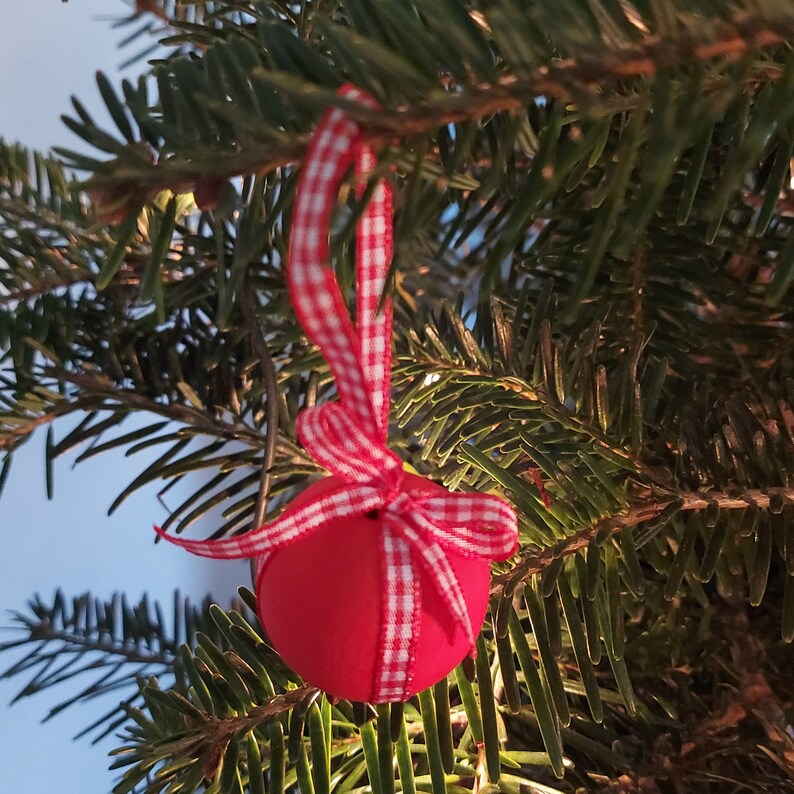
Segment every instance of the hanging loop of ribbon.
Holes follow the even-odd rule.
[[[403,464],[387,446],[391,375],[392,301],[382,298],[392,256],[392,192],[387,180],[378,182],[356,228],[356,325],[352,322],[329,260],[329,229],[338,191],[349,168],[354,165],[359,199],[363,194],[364,181],[378,165],[374,151],[362,141],[362,127],[337,107],[326,112],[311,141],[298,182],[286,268],[289,293],[298,318],[308,337],[321,348],[335,379],[340,400],[304,410],[296,420],[299,439],[315,461],[343,481],[342,486],[244,535],[213,541],[187,541],[157,532],[168,540],[200,556],[225,559],[260,557],[260,571],[269,555],[339,520],[380,510],[383,593],[379,653],[373,688],[373,702],[402,701],[411,691],[413,647],[421,614],[420,569],[425,572],[454,622],[473,647],[476,637],[461,588],[447,556],[449,552],[472,558],[499,560],[509,557],[518,545],[516,512],[503,500],[489,494],[403,491]],[[345,85],[340,95],[374,109],[378,105],[361,90]]]

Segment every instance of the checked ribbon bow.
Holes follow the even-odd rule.
[[[171,542],[201,556],[225,559],[259,557],[260,572],[270,554],[339,519],[380,511],[381,544],[384,585],[378,661],[374,690],[376,702],[402,701],[410,695],[415,634],[421,612],[419,566],[427,572],[454,622],[474,646],[475,633],[461,589],[445,551],[488,560],[509,558],[517,546],[517,522],[514,510],[499,497],[478,493],[411,493],[403,489],[404,469],[400,458],[386,447],[390,396],[392,309],[390,298],[379,307],[392,255],[392,191],[385,180],[376,186],[357,228],[357,324],[353,326],[328,257],[330,219],[345,172],[353,164],[359,181],[376,167],[375,153],[362,142],[361,126],[336,107],[324,115],[311,142],[298,183],[286,269],[289,292],[298,317],[309,338],[321,348],[335,378],[341,400],[304,410],[298,417],[297,430],[302,443],[316,461],[343,481],[344,485],[242,536],[212,541],[189,541],[161,534]],[[372,108],[375,102],[358,89],[346,85],[340,94]]]

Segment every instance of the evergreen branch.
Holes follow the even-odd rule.
[[[751,489],[739,495],[729,494],[719,491],[703,491],[676,494],[673,498],[636,502],[620,514],[604,517],[590,527],[579,531],[552,547],[536,551],[521,552],[517,562],[506,571],[492,577],[491,595],[499,597],[511,593],[519,583],[529,581],[534,575],[541,575],[561,559],[572,555],[588,547],[594,542],[600,542],[620,532],[654,520],[665,514],[665,520],[654,526],[654,530],[660,530],[680,511],[702,511],[715,506],[721,510],[744,510],[752,506],[765,510],[769,509],[771,500],[776,500],[781,504],[794,502],[794,488],[774,488],[765,490]]]
[[[59,290],[80,286],[94,286],[96,282],[96,274],[77,276],[73,279],[56,279],[39,281],[36,285],[0,294],[0,306],[7,305],[11,306],[20,302],[39,298]],[[114,280],[114,285],[121,287],[140,287],[142,279],[142,274],[135,272],[125,272],[124,266],[121,273]],[[164,269],[161,275],[161,280],[165,283],[180,280],[171,273]]]
[[[476,86],[452,97],[445,95],[435,99],[431,98],[421,106],[376,113],[355,106],[345,107],[347,112],[358,119],[365,128],[365,136],[375,147],[387,144],[393,137],[408,138],[448,124],[478,121],[499,113],[521,111],[539,97],[552,97],[563,100],[582,100],[581,86],[596,86],[604,88],[624,79],[651,76],[668,68],[688,66],[721,58],[732,60],[751,50],[768,48],[786,41],[794,35],[794,17],[785,16],[781,30],[771,30],[765,20],[757,20],[750,17],[736,27],[706,41],[684,32],[675,37],[648,37],[640,45],[611,49],[583,62],[572,58],[556,60],[527,76],[507,75],[495,83]],[[779,70],[764,69],[761,74],[773,79],[779,76]]]
[[[274,510],[281,506],[284,494],[308,474],[320,469],[273,421],[273,434],[260,430],[242,419],[250,414],[256,421],[257,411],[254,405],[237,405],[236,415],[230,411],[223,412],[198,405],[196,395],[187,383],[181,381],[177,394],[154,395],[121,386],[109,377],[90,371],[75,372],[49,367],[47,372],[61,383],[76,387],[69,395],[43,406],[41,416],[23,426],[26,432],[51,419],[71,413],[82,412],[84,416],[74,429],[51,446],[50,454],[53,459],[78,446],[85,447],[77,461],[124,446],[131,451],[162,445],[166,450],[149,465],[118,495],[109,508],[111,513],[136,490],[156,481],[167,481],[161,494],[186,475],[204,469],[214,472],[210,479],[198,484],[196,490],[174,508],[162,524],[166,530],[174,524],[178,533],[225,500],[238,497],[213,536],[218,537],[261,525],[265,520],[256,516],[257,502],[251,494],[256,479],[261,483],[265,473],[268,492],[275,481],[279,487],[279,496],[270,507]],[[156,421],[99,443],[100,439],[134,413],[164,417],[165,421]],[[272,414],[282,403],[278,393],[266,410]],[[0,446],[14,447],[18,437],[5,439],[0,434]],[[28,411],[33,394],[20,400]],[[245,392],[253,399],[257,389],[251,385]],[[43,392],[46,401],[58,396],[55,392]],[[178,402],[180,397],[190,398],[193,405]],[[8,421],[12,430],[18,429],[18,421]],[[167,428],[169,422],[179,423],[179,428]]]
[[[165,651],[144,653],[137,648],[130,648],[118,643],[87,635],[81,635],[76,633],[54,628],[46,622],[29,626],[29,633],[28,642],[45,642],[58,641],[63,643],[67,648],[61,650],[60,653],[77,653],[92,652],[101,653],[108,657],[117,657],[127,662],[145,665],[158,665],[168,670],[173,663],[176,653],[176,648]],[[4,649],[0,643],[0,652]]]
[[[406,359],[406,362],[423,364],[429,372],[446,372],[461,378],[486,378],[490,380],[489,386],[515,394],[530,403],[540,404],[548,418],[556,421],[576,433],[580,433],[591,440],[598,447],[609,450],[613,454],[624,460],[627,467],[644,476],[649,484],[658,482],[656,473],[641,460],[610,440],[606,434],[594,425],[575,415],[564,410],[550,398],[543,388],[534,388],[517,376],[511,377],[498,376],[494,371],[463,366],[459,363],[434,357],[422,352],[414,351],[410,360]]]
[[[228,440],[238,440],[255,449],[261,449],[266,439],[251,427],[240,422],[225,421],[219,414],[201,410],[175,402],[164,402],[132,390],[122,388],[105,375],[89,372],[70,372],[57,368],[46,368],[46,372],[57,379],[58,383],[72,383],[78,390],[69,397],[63,397],[45,407],[39,416],[27,418],[23,423],[9,423],[7,428],[0,433],[0,450],[10,451],[39,428],[66,414],[81,411],[99,411],[123,408],[125,412],[144,412],[158,415],[192,428],[200,433]],[[50,400],[56,393],[49,393]],[[0,427],[2,427],[2,415],[0,415]]]
[[[15,700],[43,692],[89,672],[93,673],[92,681],[80,684],[78,692],[49,709],[47,720],[75,703],[87,701],[122,690],[128,690],[123,702],[130,705],[140,697],[137,682],[138,676],[155,675],[178,680],[179,674],[175,667],[180,643],[194,644],[197,630],[211,630],[207,602],[198,608],[175,593],[172,623],[167,625],[159,605],[152,614],[147,597],[132,607],[119,593],[104,603],[87,593],[68,601],[59,590],[49,605],[37,595],[29,604],[31,614],[15,613],[11,630],[24,632],[23,638],[0,642],[0,653],[17,652],[29,645],[34,648],[20,657],[1,674],[6,680],[24,675],[30,678],[16,696]],[[117,705],[86,730],[96,730],[105,724],[106,730],[97,736],[96,741],[116,726],[123,707]],[[55,664],[64,657],[69,660],[64,664]]]
[[[16,290],[5,292],[0,295],[0,306],[12,306],[20,302],[38,298],[53,291],[83,284],[92,284],[94,279],[88,278],[77,278],[74,280],[59,278],[57,279],[45,280],[38,282],[36,286],[31,286]],[[125,284],[124,279],[119,279],[118,283]]]
[[[225,421],[219,414],[174,402],[163,402],[129,389],[122,388],[108,377],[99,373],[83,372],[69,372],[53,369],[47,369],[48,374],[54,375],[58,380],[75,385],[79,390],[78,402],[74,403],[75,407],[85,408],[87,399],[100,398],[110,401],[131,411],[140,411],[152,413],[181,423],[203,433],[225,439],[239,441],[253,448],[261,449],[267,441],[258,431],[240,422]]]
[[[794,18],[784,14],[774,20],[748,15],[722,24],[718,32],[709,29],[708,34],[683,30],[667,36],[646,36],[640,44],[615,47],[577,57],[551,60],[534,71],[506,75],[493,82],[484,77],[465,86],[449,86],[457,90],[439,90],[432,85],[425,86],[424,101],[414,100],[396,107],[385,107],[376,112],[336,96],[323,87],[297,81],[293,76],[273,72],[276,84],[302,98],[310,98],[312,107],[338,105],[364,126],[363,139],[377,149],[388,147],[395,138],[409,139],[449,125],[478,122],[500,113],[512,113],[524,110],[540,97],[581,102],[589,89],[610,87],[632,78],[645,78],[667,69],[735,59],[752,50],[772,48],[794,36]],[[305,134],[286,136],[279,134],[274,140],[270,134],[267,141],[247,140],[233,151],[214,151],[204,158],[198,150],[188,158],[168,158],[151,165],[122,155],[103,164],[85,184],[91,191],[146,198],[162,191],[189,192],[209,181],[247,175],[265,175],[277,169],[302,162],[310,137]],[[764,66],[761,73],[768,81],[778,74]],[[259,67],[257,73],[267,80],[268,74]]]
[[[212,716],[193,725],[193,730],[188,741],[183,736],[173,740],[180,745],[180,753],[206,754],[209,760],[205,767],[207,777],[211,777],[221,756],[229,743],[251,731],[255,730],[280,715],[291,711],[300,704],[316,699],[320,693],[316,688],[303,684],[282,694],[275,695],[267,701],[255,706],[245,713],[227,717]],[[164,742],[163,749],[168,746]]]
[[[77,220],[87,223],[88,219],[84,216],[76,220],[71,218],[62,210],[55,211],[42,200],[32,205],[30,201],[26,201],[18,197],[7,198],[0,194],[0,216],[6,224],[11,219],[33,223],[38,227],[49,228],[62,235],[72,243],[76,243],[82,248],[102,245],[105,241],[105,235],[98,233],[92,232]]]
[[[98,275],[96,272],[86,272],[86,268],[81,263],[69,264],[66,257],[57,249],[49,248],[48,252],[61,260],[65,268],[69,268],[74,275],[45,278],[37,278],[35,284],[0,293],[0,306],[12,306],[22,301],[32,300],[58,291],[80,286],[95,287]],[[146,262],[144,256],[131,252],[122,264],[119,272],[112,283],[118,287],[140,287],[143,281]],[[164,285],[184,283],[184,274],[178,269],[164,266],[159,273],[160,282]],[[216,268],[216,263],[212,258],[208,257],[196,265],[194,275],[203,274]]]

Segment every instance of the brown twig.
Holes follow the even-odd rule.
[[[193,407],[171,402],[165,403],[131,390],[121,388],[112,379],[98,373],[85,372],[69,372],[51,369],[45,372],[62,381],[78,386],[79,392],[75,406],[81,408],[80,401],[85,398],[104,398],[133,409],[150,412],[185,424],[210,435],[242,442],[256,449],[263,447],[263,436],[256,430],[240,422],[228,422],[206,411],[201,411]]]
[[[45,414],[31,419],[25,424],[15,426],[6,432],[0,428],[0,450],[9,452],[41,426],[53,421],[58,416],[54,414]],[[0,417],[0,423],[2,423],[2,417]]]
[[[641,340],[644,335],[644,267],[643,253],[640,249],[630,259],[630,268],[632,276],[632,291],[631,295],[632,301],[632,335],[635,340]]]
[[[149,13],[167,24],[172,22],[166,13],[155,0],[136,0],[135,5],[135,10],[137,14]]]
[[[260,325],[256,315],[256,303],[249,284],[241,297],[241,308],[248,329],[252,344],[258,356],[264,382],[266,395],[266,439],[259,488],[252,526],[257,527],[263,525],[267,509],[267,501],[272,479],[272,470],[275,460],[279,426],[279,394],[276,369],[272,358],[263,337]]]
[[[123,645],[117,642],[109,642],[53,628],[48,622],[43,622],[34,626],[29,627],[29,637],[28,642],[37,642],[53,640],[57,640],[72,646],[79,646],[89,651],[120,657],[131,663],[158,665],[169,667],[174,664],[175,652],[146,652],[137,647]]]
[[[264,723],[283,713],[289,711],[299,703],[318,696],[319,690],[305,684],[284,694],[276,695],[265,703],[254,707],[245,714],[229,718],[212,718],[205,723],[199,732],[193,745],[194,750],[209,745],[208,759],[204,766],[205,776],[212,778],[228,744],[236,737],[255,729]]]

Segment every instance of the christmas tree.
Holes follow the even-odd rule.
[[[341,108],[377,155],[363,190],[349,172],[332,219],[330,260],[351,310],[356,299],[356,231],[378,183],[386,179],[394,192],[394,254],[383,299],[394,299],[394,334],[389,446],[410,469],[454,491],[500,496],[516,509],[520,544],[516,554],[491,566],[488,614],[475,649],[449,676],[402,703],[371,704],[332,697],[298,676],[274,650],[246,581],[233,608],[177,602],[171,616],[159,605],[77,596],[36,597],[18,618],[19,636],[0,647],[27,649],[11,670],[32,694],[74,677],[74,696],[57,708],[117,691],[123,702],[86,729],[95,736],[117,734],[118,794],[417,792],[794,792],[794,450],[794,175],[794,10],[788,0],[216,0],[139,0],[127,19],[129,47],[152,35],[164,48],[135,81],[96,78],[114,128],[101,128],[76,98],[66,125],[92,148],[43,155],[0,141],[0,487],[17,448],[45,425],[47,465],[75,446],[87,457],[113,450],[158,452],[110,508],[148,484],[192,483],[190,497],[170,507],[162,530],[178,537],[200,518],[214,538],[241,537],[280,515],[299,493],[328,473],[303,447],[295,431],[300,410],[336,401],[338,388],[320,348],[304,335],[289,300],[286,269],[298,180],[314,131],[328,109]],[[353,583],[354,559],[330,571],[343,594]],[[309,574],[295,564],[291,587],[299,595]]]

